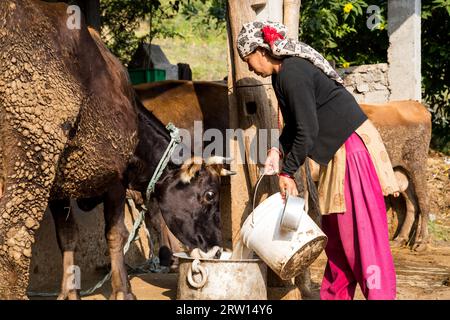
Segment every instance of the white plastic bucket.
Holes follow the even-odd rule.
[[[298,228],[294,230],[283,228],[280,223],[283,215],[283,211],[285,207],[280,193],[276,193],[268,198],[256,207],[244,223],[241,229],[241,235],[244,245],[253,250],[281,279],[285,280],[290,279],[298,275],[314,261],[318,257],[325,247],[327,242],[327,237],[309,216],[302,207],[299,207],[299,212],[300,218],[298,224]]]

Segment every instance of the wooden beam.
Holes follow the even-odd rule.
[[[236,40],[243,24],[256,19],[256,14],[251,5],[254,1],[246,0],[228,0],[228,7],[229,71],[228,84],[229,88],[230,118],[231,123],[230,128],[235,129],[242,129],[244,134],[248,138],[244,141],[245,154],[239,154],[239,141],[231,141],[231,146],[237,153],[231,155],[236,161],[231,164],[233,170],[237,171],[238,175],[231,177],[231,201],[232,205],[231,220],[232,239],[233,245],[239,238],[240,226],[251,211],[251,204],[249,203],[259,172],[257,164],[252,163],[250,142],[257,134],[257,129],[264,128],[277,128],[277,102],[271,85],[270,78],[262,78],[249,71],[247,66],[240,58],[237,51]],[[270,179],[262,183],[261,193],[264,197],[277,191],[275,182],[269,183]],[[246,165],[236,164],[238,156],[245,160]]]
[[[257,165],[249,162],[252,152],[250,142],[257,134],[259,129],[273,129],[277,128],[278,103],[269,78],[262,78],[249,71],[247,66],[240,58],[237,51],[236,40],[243,24],[256,20],[260,14],[267,15],[269,19],[275,12],[265,12],[265,5],[274,5],[276,0],[272,4],[268,1],[236,0],[228,0],[228,17],[227,21],[228,35],[228,52],[229,74],[228,80],[229,94],[229,116],[231,129],[242,129],[247,138],[244,142],[244,154],[240,155],[239,141],[231,141],[232,156],[236,159],[231,164],[232,170],[237,171],[237,175],[231,177],[230,186],[231,216],[224,218],[225,229],[230,237],[232,248],[240,237],[240,230],[241,226],[252,209],[252,199],[254,187],[259,174],[259,170]],[[299,290],[289,281],[281,281],[274,273],[269,271],[268,278],[268,294],[270,299],[299,299]],[[258,203],[278,191],[278,181],[276,177],[268,177],[262,181],[257,199]],[[237,164],[236,160],[241,156],[247,161],[245,165]]]
[[[299,23],[301,0],[284,0],[284,14],[283,19],[284,23],[288,28],[288,37],[291,38],[298,39]]]

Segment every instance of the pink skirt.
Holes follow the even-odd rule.
[[[353,299],[357,283],[359,285],[366,299],[396,299],[396,278],[394,265],[389,243],[388,226],[384,199],[379,181],[369,153],[358,135],[354,133],[345,141],[346,155],[346,168],[344,189],[346,205],[346,212],[322,216],[322,229],[328,237],[328,243],[325,250],[328,258],[320,294],[322,299]]]

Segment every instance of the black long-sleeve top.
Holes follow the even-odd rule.
[[[342,85],[335,82],[310,62],[298,57],[287,57],[283,61],[278,74],[272,74],[272,84],[278,100],[285,124],[279,139],[281,149],[285,156],[281,172],[293,175],[304,162],[307,156],[320,164],[327,165],[339,148],[346,140],[367,118],[354,98]]]

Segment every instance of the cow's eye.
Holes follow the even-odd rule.
[[[213,201],[215,197],[215,193],[213,191],[209,191],[205,193],[205,197],[206,201],[211,202],[209,201]]]

